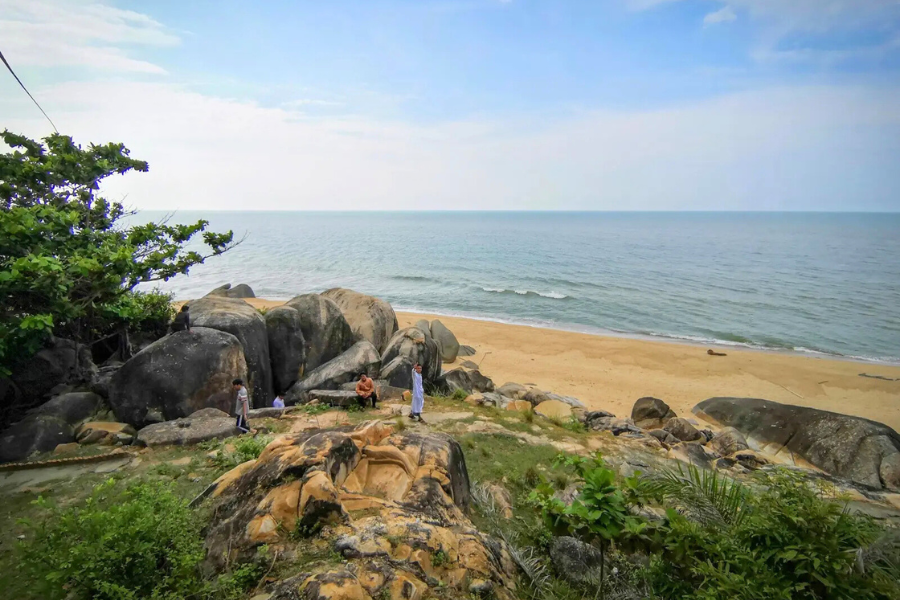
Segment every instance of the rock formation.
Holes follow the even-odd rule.
[[[693,410],[696,415],[715,424],[732,427],[743,434],[751,448],[774,455],[786,449],[830,474],[870,487],[900,490],[900,435],[887,425],[865,419],[806,407],[782,404],[761,399],[743,398],[711,398],[698,404]]]
[[[109,402],[118,420],[139,427],[153,422],[184,417],[204,407],[215,407],[227,412],[233,411],[234,399],[231,383],[234,378],[247,378],[247,368],[241,343],[234,335],[218,330],[194,326],[190,332],[183,331],[161,338],[131,358],[112,376],[109,386]]]
[[[431,335],[440,345],[443,362],[451,363],[455,361],[459,352],[460,345],[455,335],[440,321],[436,319],[431,322],[430,327]]]
[[[211,439],[220,439],[236,435],[240,432],[236,427],[235,419],[224,412],[211,408],[207,408],[196,412],[185,418],[153,424],[138,430],[136,443],[140,445],[153,446],[196,444]]]
[[[102,398],[91,392],[70,392],[55,397],[32,411],[22,420],[5,430],[0,437],[0,463],[20,461],[35,453],[51,451],[59,444],[75,442],[75,431],[78,425],[87,421],[102,407]]]
[[[305,598],[423,598],[428,588],[442,586],[461,594],[489,594],[501,600],[515,597],[515,567],[505,545],[478,532],[464,512],[469,501],[469,480],[461,447],[444,434],[393,434],[391,426],[373,422],[351,431],[321,431],[285,436],[271,443],[256,460],[245,463],[220,478],[207,490],[216,504],[206,540],[210,565],[217,568],[249,558],[261,543],[276,551],[289,552],[297,537],[312,536],[325,540],[346,559],[342,565],[321,565],[316,571],[299,573],[273,585],[270,600]]]
[[[633,406],[631,418],[637,426],[643,429],[652,429],[663,428],[668,421],[677,416],[666,403],[659,399],[651,397],[644,397],[637,400]]]
[[[276,394],[283,393],[305,375],[306,361],[306,343],[302,330],[302,321],[299,311],[289,306],[280,306],[267,311],[265,315],[274,390]]]
[[[256,297],[251,287],[246,284],[239,284],[233,287],[229,282],[210,291],[206,296],[214,296],[243,299],[244,298],[254,298]]]
[[[386,373],[392,373],[396,367],[391,366],[391,362],[400,357],[406,357],[410,363],[419,363],[422,367],[423,382],[434,382],[441,374],[442,362],[439,348],[435,341],[427,336],[418,327],[409,327],[396,332],[389,341],[383,353],[382,360]],[[405,387],[396,382],[390,383],[399,387]],[[385,374],[386,379],[390,378]]]
[[[367,341],[363,340],[355,344],[341,355],[309,372],[304,379],[294,384],[285,394],[284,399],[287,404],[301,404],[308,401],[308,391],[317,389],[328,390],[338,390],[341,385],[357,379],[360,373],[364,373],[373,378],[378,378],[381,365],[381,360],[375,347]]]
[[[253,407],[270,406],[273,395],[271,365],[265,319],[257,310],[242,300],[215,296],[210,296],[189,302],[192,326],[212,328],[232,334],[240,341],[247,366],[247,376],[245,384],[250,393],[250,400]]]
[[[333,300],[342,312],[357,340],[364,339],[372,343],[379,352],[383,352],[390,338],[398,330],[398,323],[393,308],[383,300],[344,288],[333,288],[322,293],[323,297]]]
[[[300,314],[300,326],[306,345],[306,355],[305,372],[308,373],[340,355],[354,344],[354,337],[350,327],[338,306],[332,300],[316,294],[307,294],[294,297],[284,305],[294,309]]]

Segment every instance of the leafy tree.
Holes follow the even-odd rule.
[[[123,144],[90,145],[84,149],[67,136],[54,134],[38,142],[5,130],[1,137],[12,152],[0,154],[0,346],[0,375],[9,374],[16,361],[34,353],[52,333],[88,343],[117,327],[125,327],[145,320],[146,308],[155,308],[157,321],[169,315],[157,299],[134,295],[132,290],[141,283],[167,280],[234,246],[233,233],[208,232],[205,219],[189,225],[176,225],[165,222],[133,225],[122,220],[131,214],[123,205],[98,195],[99,184],[110,175],[149,170],[148,163],[131,158]],[[202,252],[185,247],[199,233],[206,250]]]

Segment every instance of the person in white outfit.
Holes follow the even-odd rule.
[[[415,364],[412,371],[412,397],[411,408],[409,418],[421,421],[421,415],[424,405],[424,393],[422,377],[422,370],[421,365]]]

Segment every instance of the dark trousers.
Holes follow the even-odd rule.
[[[237,416],[236,427],[243,432],[249,432],[250,428],[248,422],[242,414]]]
[[[365,408],[367,400],[371,398],[371,404],[374,409],[376,406],[377,396],[375,391],[373,390],[372,394],[370,395],[368,399],[361,396],[357,395],[357,401],[361,407]]]

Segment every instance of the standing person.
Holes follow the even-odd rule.
[[[233,388],[236,393],[236,399],[235,412],[237,417],[236,426],[242,433],[246,433],[250,431],[248,418],[249,408],[249,396],[246,388],[241,379],[238,378],[233,380]]]
[[[356,388],[357,399],[360,405],[365,408],[367,401],[371,398],[372,407],[376,409],[377,396],[373,379],[367,377],[366,373],[361,373]]]
[[[189,312],[189,306],[185,303],[181,308],[180,312],[177,313],[171,324],[171,329],[172,333],[184,330],[190,332],[191,328]]]
[[[424,391],[422,377],[422,366],[418,363],[414,365],[412,373],[412,397],[411,408],[409,418],[423,422],[421,415],[424,405]]]

